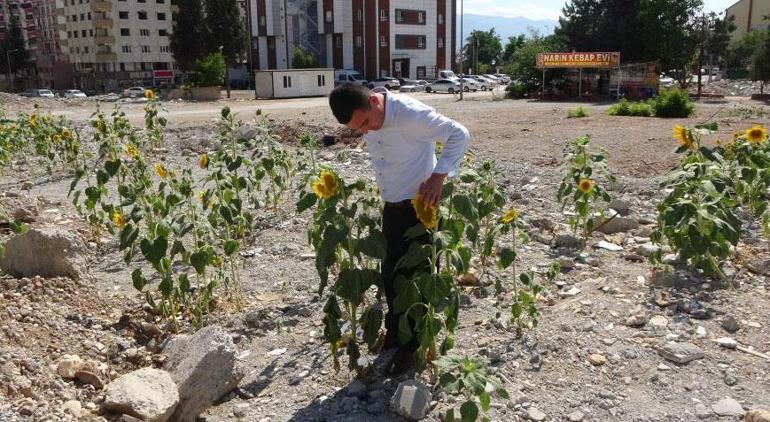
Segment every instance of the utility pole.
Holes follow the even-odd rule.
[[[464,20],[463,7],[464,1],[460,0],[461,2],[460,8],[461,14],[460,27],[461,25],[461,33],[460,56],[460,75],[463,75],[460,79],[460,101],[464,100],[463,99],[464,88],[464,41],[463,24]]]
[[[19,51],[19,49],[16,49],[12,50],[6,51],[6,56],[8,69],[8,73],[10,82],[10,93],[14,93],[14,73],[11,71],[10,54],[11,53]]]

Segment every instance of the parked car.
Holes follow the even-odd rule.
[[[674,86],[676,82],[673,78],[664,74],[660,75],[659,83],[664,87],[668,88]]]
[[[357,83],[368,87],[368,81],[364,78],[356,71],[352,69],[344,69],[340,70],[335,70],[335,86],[344,83]]]
[[[502,83],[507,85],[508,84],[511,82],[511,77],[505,74],[500,73],[498,74],[494,74],[497,78],[501,80]]]
[[[73,89],[69,90],[64,91],[64,97],[69,99],[78,98],[87,98],[86,94],[79,90]]]
[[[428,82],[424,80],[416,80],[402,79],[400,81],[401,85],[399,89],[400,92],[423,92],[427,88]]]
[[[474,80],[479,84],[479,88],[483,91],[490,90],[497,86],[496,82],[482,76],[478,75],[467,75],[464,77]]]
[[[144,95],[145,91],[145,87],[140,87],[137,86],[133,87],[127,88],[123,90],[123,96],[132,98],[136,97],[140,97]]]
[[[49,98],[54,98],[55,96],[51,90],[47,89],[29,89],[20,95],[28,97]]]
[[[376,87],[384,87],[389,90],[394,89],[398,89],[401,85],[398,79],[389,77],[379,78],[369,83],[369,88],[372,89]]]
[[[459,82],[447,79],[439,79],[427,85],[425,89],[426,92],[447,92],[453,94],[460,91],[461,87]]]
[[[471,91],[475,92],[481,89],[480,84],[474,79],[463,77],[461,79],[464,91],[467,92]]]

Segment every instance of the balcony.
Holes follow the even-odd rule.
[[[113,20],[111,19],[101,18],[103,19],[95,19],[93,22],[95,28],[103,28],[108,29],[113,27]]]
[[[58,23],[56,24],[55,25],[55,29],[58,31],[66,31],[66,24],[64,23]]]
[[[95,12],[110,12],[112,9],[112,1],[110,0],[97,0],[90,3],[91,7],[91,10]]]
[[[96,36],[95,37],[95,42],[97,45],[101,45],[108,44],[110,45],[115,43],[115,38],[114,36],[106,35],[98,35]]]
[[[113,62],[117,60],[117,54],[113,52],[98,52],[95,54],[95,58],[97,62]]]

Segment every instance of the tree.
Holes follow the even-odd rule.
[[[219,52],[208,54],[196,62],[196,64],[192,80],[194,85],[199,86],[218,86],[222,82],[225,75],[227,67],[223,55]]]
[[[504,63],[509,63],[512,59],[517,50],[523,46],[526,40],[526,36],[523,34],[519,34],[521,35],[509,37],[508,42],[505,47],[502,55],[502,59]]]
[[[242,63],[247,46],[248,38],[245,27],[235,0],[206,0],[206,23],[209,33],[209,52],[221,51],[228,68],[225,77],[225,83],[228,98],[230,98],[229,68],[234,67]]]
[[[720,19],[717,14],[712,12],[707,15],[704,14],[697,18],[695,27],[693,31],[693,37],[697,46],[697,61],[696,66],[698,78],[697,85],[698,93],[696,93],[700,99],[702,88],[702,74],[701,70],[707,56],[715,55],[720,57],[726,54],[730,38],[730,32],[735,30],[732,17],[728,18]]]
[[[542,71],[536,67],[536,61],[538,53],[564,51],[564,46],[561,42],[560,38],[554,35],[544,37],[533,31],[524,41],[514,54],[510,62],[505,69],[512,79],[532,87],[541,85]],[[563,73],[557,69],[548,72],[548,77],[551,78],[557,77]]]
[[[10,73],[15,74],[20,70],[28,69],[30,61],[30,54],[26,47],[18,17],[11,14],[8,29],[5,37],[0,44],[0,51],[2,64],[1,68],[5,74],[9,72],[8,65],[8,61],[10,61]]]
[[[502,50],[502,43],[499,35],[496,33],[494,27],[488,31],[476,30],[472,31],[466,39],[464,55],[465,59],[463,69],[464,70],[471,68],[478,71],[478,66],[487,67],[491,64],[493,60],[499,63]]]
[[[725,72],[728,77],[733,79],[746,78],[749,76],[748,70],[751,64],[751,60],[754,53],[764,42],[768,35],[768,31],[752,31],[746,33],[740,38],[730,43],[725,58]]]
[[[173,31],[170,41],[170,47],[174,58],[181,70],[186,72],[194,69],[198,61],[209,51],[207,43],[204,41],[209,39],[208,32],[204,23],[204,17],[201,0],[177,0],[178,10],[173,27]]]
[[[760,94],[763,95],[764,85],[767,81],[770,81],[770,28],[768,28],[766,37],[756,50],[752,56],[752,62],[750,75],[752,80],[761,82],[760,89]]]
[[[295,47],[293,53],[292,64],[292,68],[301,69],[316,68],[320,67],[318,62],[314,56],[305,50],[300,47]]]

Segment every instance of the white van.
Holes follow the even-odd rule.
[[[335,86],[345,83],[351,82],[360,84],[366,86],[368,85],[368,81],[360,75],[358,71],[351,69],[344,69],[340,70],[335,70]]]
[[[447,79],[457,81],[459,81],[459,78],[453,71],[449,70],[440,70],[438,73],[438,79]]]

